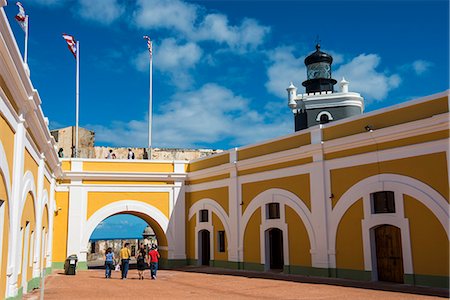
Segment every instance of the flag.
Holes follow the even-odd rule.
[[[151,57],[152,55],[152,42],[149,36],[143,36],[143,38],[147,40],[147,44],[148,50],[150,54]]]
[[[66,34],[61,35],[63,36],[63,37],[66,41],[68,45],[69,50],[71,51],[75,58],[76,58],[76,54],[77,50],[76,43],[77,43],[74,37],[70,35]]]
[[[27,30],[28,23],[28,19],[24,9],[21,3],[20,2],[16,2],[17,7],[18,5],[19,10],[18,14],[15,17],[16,21],[18,22],[24,32],[25,31]]]

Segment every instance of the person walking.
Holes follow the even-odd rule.
[[[108,247],[105,254],[105,278],[111,278],[111,272],[113,268],[114,270],[114,254],[111,247]]]
[[[139,251],[137,257],[137,268],[138,272],[139,280],[143,280],[144,278],[144,271],[146,267],[145,258],[145,252]]]
[[[149,254],[149,258],[148,258],[150,266],[151,278],[153,281],[154,279],[155,281],[158,268],[158,260],[160,257],[160,255],[157,249],[157,247],[155,244],[150,251]]]
[[[130,249],[128,248],[129,246],[129,242],[125,243],[123,248],[120,250],[121,268],[122,274],[121,279],[126,280],[129,267],[129,263],[131,256]]]

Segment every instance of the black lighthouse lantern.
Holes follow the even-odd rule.
[[[307,80],[301,84],[306,87],[306,93],[325,92],[329,91],[334,92],[333,86],[338,82],[336,80],[331,78],[331,66],[333,59],[330,55],[324,52],[320,51],[320,46],[318,43],[316,46],[316,51],[311,54],[305,58],[305,64],[307,68]]]

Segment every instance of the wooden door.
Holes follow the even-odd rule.
[[[273,228],[269,230],[269,240],[270,262],[270,269],[281,270],[283,269],[284,262],[283,253],[283,238],[281,229]]]
[[[206,265],[208,266],[210,262],[210,232],[207,230],[202,230],[201,233],[201,258],[201,263],[202,265]]]
[[[390,282],[403,283],[403,277],[404,273],[403,268],[402,247],[401,240],[401,232],[399,228],[389,225],[383,225],[375,229],[376,254],[378,278],[379,281],[386,281]]]

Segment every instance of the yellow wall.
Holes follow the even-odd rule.
[[[355,184],[363,179],[380,173],[404,175],[414,178],[427,184],[440,193],[445,199],[449,200],[448,180],[446,156],[444,152],[419,156],[388,161],[351,167],[331,170],[331,191],[334,196],[332,203],[334,207],[344,193]],[[440,166],[438,169],[436,166]]]
[[[0,226],[3,226],[3,239],[0,243],[0,247],[2,247],[1,255],[0,260],[0,298],[4,296],[6,291],[6,278],[8,251],[9,229],[9,211],[8,198],[6,194],[6,188],[4,178],[2,173],[0,171],[0,199],[4,200],[3,206],[4,212],[4,219],[0,221]]]
[[[48,196],[50,201],[51,194],[50,196],[51,190],[51,184],[49,180],[47,179],[48,178],[44,176],[44,189],[47,190]]]
[[[266,143],[252,147],[249,147],[244,149],[238,150],[238,160],[243,160],[255,157],[273,153],[286,150],[297,148],[311,143],[310,132],[303,134],[297,134],[294,136]]]
[[[218,203],[225,211],[228,215],[228,187],[220,187],[222,188],[217,188],[208,190],[198,191],[196,192],[186,193],[186,205],[187,211],[194,204],[198,201],[203,199],[208,198],[212,199]]]
[[[244,236],[244,250],[243,248],[244,256],[244,262],[250,263],[254,263],[261,264],[260,247],[260,235],[261,213],[261,208],[258,208],[252,215],[249,220],[245,229]]]
[[[187,185],[199,184],[202,183],[214,181],[224,179],[230,178],[230,174],[229,173],[225,173],[225,174],[216,175],[216,176],[207,177],[199,179],[187,181],[184,183]]]
[[[14,133],[12,129],[6,121],[2,115],[0,115],[0,141],[5,151],[6,157],[8,161],[8,166],[10,174],[10,181],[12,181],[13,160],[14,150]]]
[[[194,162],[189,164],[187,168],[188,172],[192,172],[204,169],[209,168],[223,164],[229,163],[229,153],[225,153],[221,154],[217,154]]]
[[[54,217],[53,236],[52,261],[55,262],[64,262],[67,256],[67,240],[68,220],[69,198],[69,192],[55,192],[55,197],[56,207],[61,208]]]
[[[119,161],[97,162],[88,162],[84,161],[83,164],[83,171],[104,171],[127,172],[174,172],[174,167],[172,163],[162,163],[144,162],[140,161],[136,162],[123,162]]]
[[[336,268],[341,269],[364,270],[364,259],[362,235],[361,221],[363,218],[363,204],[362,199],[359,199],[349,208],[342,218],[338,226],[336,238]]]
[[[65,171],[70,171],[71,169],[71,161],[65,160],[66,161],[62,161],[61,166],[62,170]]]
[[[226,231],[225,234],[225,252],[219,252],[218,235],[218,231],[225,231],[223,224],[215,213],[212,213],[212,222],[214,230],[213,234],[214,242],[214,260],[225,261],[229,260],[228,259],[228,253],[227,249],[228,245],[227,240],[228,237]]]
[[[29,223],[28,250],[27,273],[27,281],[31,280],[32,276],[32,263],[30,267],[30,253],[34,250],[31,247],[32,243],[31,241],[32,233],[35,232],[35,225],[36,225],[34,200],[31,194],[32,193],[28,193],[22,214],[21,221],[21,226],[23,229],[23,234],[25,234],[26,224],[28,221]],[[25,237],[24,235],[23,247],[21,250],[21,257],[22,263],[24,258],[24,254],[26,250],[24,246],[25,246]],[[18,282],[18,286],[22,286],[22,274],[19,275]],[[23,271],[21,269],[19,272]]]
[[[196,213],[189,221],[186,215],[186,220],[188,220],[186,225],[186,257],[189,259],[195,259],[195,228],[197,221]]]
[[[268,171],[284,168],[302,165],[305,164],[310,163],[313,161],[312,157],[307,157],[305,158],[299,159],[285,162],[267,165],[265,166],[248,169],[242,170],[243,171],[238,171],[238,175],[241,176],[251,174]]]
[[[444,97],[436,99],[390,111],[380,114],[369,116],[352,121],[328,127],[323,130],[323,140],[325,141],[360,133],[366,132],[365,127],[367,125],[371,125],[375,130],[391,126],[428,118],[440,114],[448,112],[448,97]]]
[[[24,154],[25,159],[24,162],[24,173],[28,172],[29,170],[32,174],[34,178],[34,183],[36,187],[38,186],[37,182],[38,178],[38,164],[32,157],[28,150],[29,149],[25,149]]]
[[[258,195],[264,191],[273,188],[277,188],[286,190],[291,192],[299,197],[306,205],[311,210],[310,201],[310,183],[309,174],[298,175],[289,177],[285,177],[274,179],[243,184],[242,189],[243,213],[253,199]]]
[[[149,192],[145,193],[133,192],[88,192],[87,211],[87,219],[89,219],[96,211],[109,204],[115,202],[123,200],[133,200],[143,202],[151,205],[155,207],[161,211],[169,219],[169,192]]]
[[[0,87],[4,92],[7,98],[13,107],[18,116],[20,111],[14,98],[13,97],[11,92],[6,84],[5,80],[4,80],[3,76],[0,75]]]
[[[405,216],[409,221],[411,245],[413,264],[413,269],[415,274],[426,275],[432,275],[449,276],[449,244],[448,237],[441,224],[431,211],[427,207],[417,200],[410,196],[404,194],[404,204]]]
[[[310,241],[304,224],[300,218],[294,210],[288,206],[285,206],[285,219],[288,226],[288,232],[289,254],[289,263],[290,265],[311,267]]]

